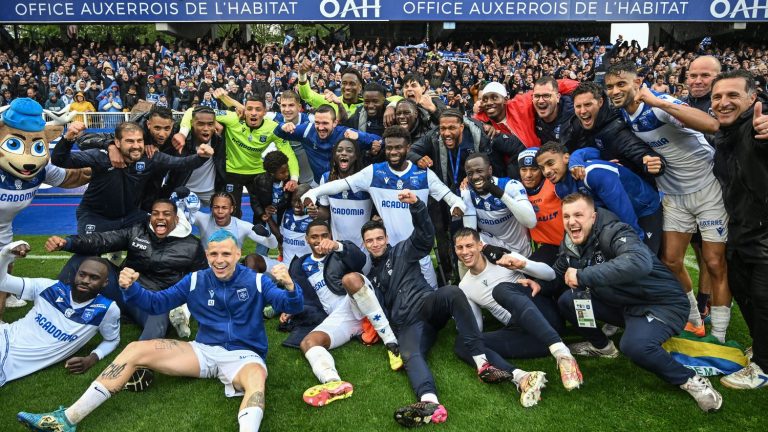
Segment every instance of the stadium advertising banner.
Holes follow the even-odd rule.
[[[6,24],[21,23],[107,23],[130,22],[229,22],[332,21],[338,22],[379,21],[590,21],[636,22],[670,21],[729,22],[768,21],[768,0],[516,0],[265,0],[3,0],[0,10],[0,21]]]

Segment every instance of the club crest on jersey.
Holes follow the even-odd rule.
[[[227,184],[225,188],[228,193],[232,193],[234,190],[234,185],[230,184]]]
[[[484,207],[486,211],[490,211],[491,206],[489,202],[485,201],[487,202],[484,202]]]
[[[142,172],[145,170],[146,166],[145,167],[145,162],[137,162],[135,168],[137,172]]]
[[[236,291],[237,293],[238,298],[240,301],[244,301],[248,300],[249,296],[247,289],[248,288],[241,288]]]
[[[94,311],[91,309],[89,308],[85,310],[82,315],[82,320],[87,323],[88,322],[89,322],[93,319],[94,315]]]
[[[262,135],[262,136],[259,137],[259,141],[263,143],[265,143],[267,141],[267,137]]]
[[[397,189],[402,189],[404,184],[403,185],[403,181],[399,179],[396,184]]]
[[[21,180],[17,179],[14,183],[15,187],[17,190],[21,190],[23,185],[23,182]]]
[[[64,313],[65,317],[70,318],[74,313],[75,312],[74,309],[70,308],[67,308]]]
[[[342,199],[348,199],[348,195],[349,195],[348,191],[343,191],[342,194]]]
[[[596,264],[600,264],[605,262],[605,258],[602,253],[603,252],[597,251],[594,256],[594,260]]]

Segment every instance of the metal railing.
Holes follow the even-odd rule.
[[[134,114],[127,112],[114,112],[110,113],[104,112],[83,112],[77,114],[72,121],[82,121],[88,129],[114,129],[120,122],[131,120],[134,116]],[[183,112],[173,112],[174,120],[179,120],[183,116]],[[52,118],[46,114],[44,116],[46,121],[52,120]]]

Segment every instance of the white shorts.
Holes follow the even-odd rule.
[[[671,195],[665,194],[662,201],[663,207],[663,232],[696,233],[697,226],[705,242],[726,243],[728,235],[728,215],[723,204],[721,187],[718,181],[713,177],[711,182],[705,187],[697,192],[681,195]]]
[[[342,345],[363,332],[362,325],[362,320],[364,316],[359,310],[355,303],[349,296],[345,296],[344,298],[330,314],[312,331],[322,332],[328,335],[330,339],[330,350]],[[363,276],[366,285],[372,290],[369,280]]]
[[[243,396],[243,391],[234,389],[233,380],[244,366],[251,363],[255,363],[261,365],[264,369],[266,375],[267,369],[264,361],[259,355],[252,351],[248,350],[237,350],[229,351],[219,346],[212,346],[191,341],[190,343],[198,359],[200,368],[200,378],[217,378],[225,385],[225,395],[228,397]]]

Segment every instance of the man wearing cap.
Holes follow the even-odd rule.
[[[481,102],[481,111],[474,117],[492,127],[486,127],[486,133],[494,130],[504,133],[517,136],[526,147],[539,146],[541,141],[535,132],[534,126],[536,113],[531,92],[517,95],[510,99],[506,88],[502,83],[492,82],[483,87]],[[578,85],[578,81],[566,80],[558,80],[558,90],[560,94],[569,93]]]

